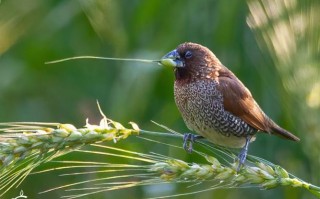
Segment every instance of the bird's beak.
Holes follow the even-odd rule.
[[[184,65],[183,61],[181,61],[179,53],[178,54],[177,50],[174,50],[168,53],[163,57],[161,58],[160,63],[161,65],[169,67],[176,67],[174,68],[180,67],[184,67]]]

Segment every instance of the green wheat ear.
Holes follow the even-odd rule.
[[[294,188],[298,187],[306,189],[315,194],[320,194],[320,188],[305,182],[290,174],[281,167],[268,162],[257,157],[251,156],[251,159],[255,162],[249,161],[248,165],[244,167],[237,174],[236,169],[238,163],[228,162],[233,156],[227,151],[220,151],[221,149],[217,149],[220,153],[225,155],[223,163],[213,156],[197,151],[194,152],[202,157],[207,163],[188,162],[161,154],[149,153],[140,153],[135,151],[118,148],[100,144],[93,144],[91,150],[77,150],[76,153],[87,154],[87,158],[94,154],[100,154],[102,162],[90,161],[54,161],[55,165],[55,169],[63,173],[59,176],[67,176],[88,175],[93,173],[101,175],[92,179],[74,183],[66,184],[51,188],[40,193],[56,191],[61,189],[67,191],[70,195],[63,196],[63,198],[72,199],[109,191],[124,189],[131,187],[151,185],[169,183],[173,184],[184,183],[188,187],[206,183],[211,185],[206,189],[199,187],[198,191],[188,191],[174,195],[162,196],[160,198],[179,196],[217,189],[228,188],[250,188],[254,187],[262,189],[270,189],[282,186],[286,186]],[[127,160],[131,164],[117,164],[114,160],[110,161],[111,157],[116,157]],[[142,133],[138,136],[142,136],[141,145],[145,142],[151,142],[162,143],[154,139],[144,138],[144,134]],[[83,172],[72,172],[72,170],[80,167],[85,168]],[[36,172],[36,173],[53,172],[52,168]],[[183,151],[181,147],[165,144],[169,147],[174,147]],[[87,168],[95,169],[89,171],[88,172]],[[211,149],[216,154],[216,149]],[[167,136],[165,132],[163,136]]]
[[[54,168],[35,172],[35,174],[60,170],[68,170],[64,175],[87,175],[88,171],[74,173],[69,169],[80,168],[95,168],[95,173],[110,173],[114,175],[103,178],[99,178],[63,185],[48,189],[41,193],[62,189],[72,192],[72,194],[64,196],[64,198],[77,198],[102,192],[154,184],[173,183],[199,183],[210,182],[211,186],[207,190],[222,188],[233,188],[256,187],[269,189],[281,186],[298,187],[306,189],[320,198],[320,188],[304,181],[290,174],[284,169],[258,157],[249,156],[248,165],[244,167],[237,173],[237,162],[232,162],[235,155],[228,150],[202,143],[210,154],[197,151],[193,152],[204,158],[207,163],[188,162],[172,157],[165,156],[165,154],[143,153],[107,146],[108,141],[117,142],[133,135],[139,135],[139,142],[154,142],[182,150],[180,146],[171,145],[157,141],[155,137],[173,137],[182,138],[180,134],[152,132],[139,129],[138,125],[131,122],[131,128],[126,128],[121,124],[108,118],[101,112],[103,118],[99,125],[92,125],[87,121],[83,128],[78,128],[70,124],[50,123],[30,123],[26,122],[10,123],[1,123],[2,127],[0,137],[0,197],[11,189],[20,185],[23,181],[35,168],[48,162],[58,163],[63,165]],[[85,161],[54,161],[52,160],[69,152],[101,155],[103,162]],[[116,157],[136,162],[136,164],[119,164],[115,162],[110,163],[105,156]],[[81,146],[92,145],[93,150],[82,150]],[[77,186],[85,184],[90,188],[82,189],[81,194]],[[196,192],[179,193],[178,195],[192,194]],[[138,180],[132,181],[132,177]]]
[[[99,125],[91,125],[87,119],[85,127],[81,128],[77,128],[71,124],[49,123],[25,122],[0,123],[4,128],[0,129],[4,133],[0,133],[0,196],[2,196],[10,189],[14,186],[18,186],[31,171],[38,166],[54,158],[75,150],[89,144],[107,141],[111,141],[116,142],[125,139],[130,135],[139,133],[139,128],[135,123],[130,122],[132,128],[126,128],[121,124],[112,120],[107,118],[103,114],[103,119],[101,120]]]

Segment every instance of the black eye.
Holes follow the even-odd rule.
[[[190,58],[192,57],[192,52],[191,51],[187,51],[185,54],[185,58],[189,59]]]

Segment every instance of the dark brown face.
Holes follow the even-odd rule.
[[[218,75],[216,73],[220,68],[221,63],[209,49],[205,47],[198,44],[192,43],[184,43],[179,45],[176,49],[170,52],[162,58],[161,62],[163,65],[170,66],[175,68],[175,74],[177,80],[189,80],[205,78],[211,78]]]

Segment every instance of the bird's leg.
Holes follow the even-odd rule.
[[[191,133],[185,133],[183,137],[183,147],[188,153],[192,153],[193,147],[193,143],[198,139],[204,138],[202,137],[204,136],[196,135],[195,135]]]
[[[242,165],[244,165],[245,160],[246,160],[248,149],[249,144],[251,139],[251,136],[247,136],[246,138],[246,142],[244,147],[242,149],[238,156],[239,164],[237,170],[238,173]]]

